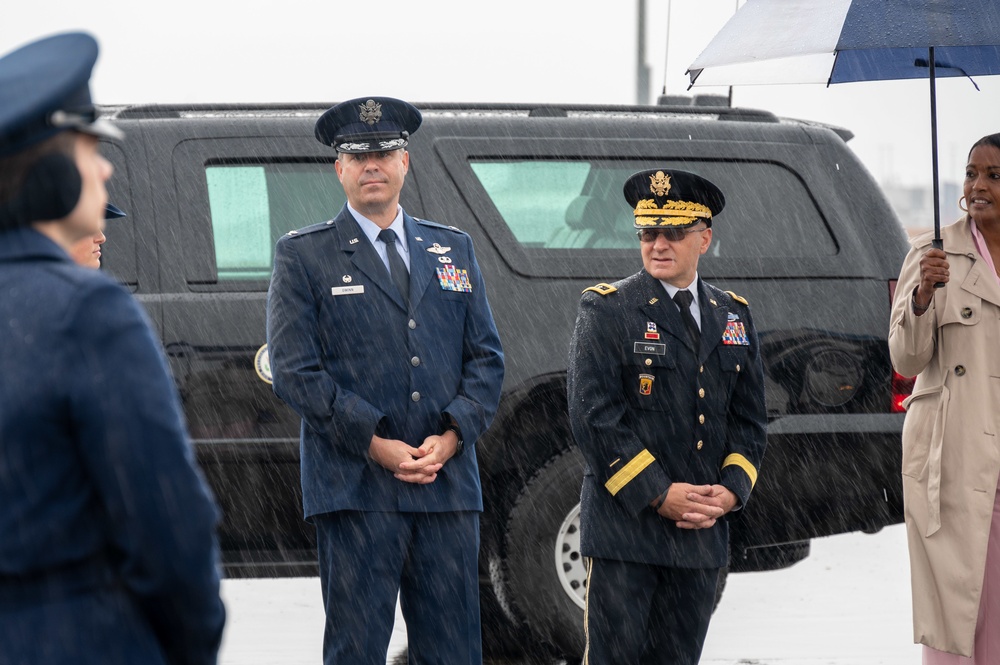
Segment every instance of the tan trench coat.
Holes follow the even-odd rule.
[[[968,218],[941,229],[951,280],[935,294],[930,309],[919,318],[913,314],[910,295],[919,282],[919,260],[930,247],[931,233],[914,239],[901,271],[891,315],[889,342],[892,364],[901,375],[917,377],[914,393],[904,403],[907,410],[902,436],[902,471],[905,517],[910,557],[915,642],[952,653],[971,656],[982,587],[988,539],[1000,464],[1000,285],[974,247]]]

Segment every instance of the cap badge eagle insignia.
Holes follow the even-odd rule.
[[[670,177],[661,171],[657,171],[654,175],[650,176],[650,191],[657,196],[663,196],[667,194],[671,188]]]
[[[360,120],[370,125],[373,125],[381,119],[382,115],[381,108],[381,104],[376,102],[372,99],[370,99],[362,105],[359,105],[360,114],[359,115]]]

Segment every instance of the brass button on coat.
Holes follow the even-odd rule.
[[[735,368],[737,373],[741,371],[741,365],[739,364],[737,364]]]
[[[645,365],[648,366],[652,365],[652,359],[648,358],[646,359],[645,360]]]
[[[705,416],[702,414],[700,414],[698,420],[699,418],[699,424],[704,424],[705,422]]]
[[[703,441],[699,440],[696,445],[697,450],[701,450],[703,447]]]
[[[966,368],[962,365],[957,365],[954,369],[955,374],[958,376],[964,376],[966,372]]]
[[[702,387],[700,390],[699,388],[698,394],[700,398],[704,398],[705,394],[705,391]]]
[[[965,319],[968,319],[972,317],[973,313],[971,308],[969,307],[964,307],[961,311],[961,317]]]

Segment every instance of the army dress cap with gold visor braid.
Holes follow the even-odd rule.
[[[623,188],[625,199],[634,210],[634,229],[661,228],[688,228],[702,221],[711,227],[713,217],[721,212],[725,205],[725,197],[716,185],[701,176],[681,170],[653,169],[636,173],[627,180]]]
[[[326,111],[316,122],[315,135],[318,141],[333,148],[339,153],[361,153],[390,151],[407,147],[409,136],[418,129],[422,121],[422,115],[417,108],[405,101],[388,97],[362,97],[337,104]]]

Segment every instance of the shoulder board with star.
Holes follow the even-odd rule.
[[[333,219],[315,224],[300,229],[289,231],[283,236],[293,238],[325,230],[336,228],[337,227]]]
[[[584,289],[582,293],[593,292],[602,296],[606,296],[617,291],[616,287],[606,283],[600,283],[598,284]]]
[[[731,291],[724,292],[729,295],[735,301],[747,306],[749,305],[748,301],[744,298],[738,295]]]
[[[467,235],[466,233],[457,227],[445,225],[431,221],[415,217],[413,217],[414,221],[421,225],[438,229],[449,231],[463,235]]]

